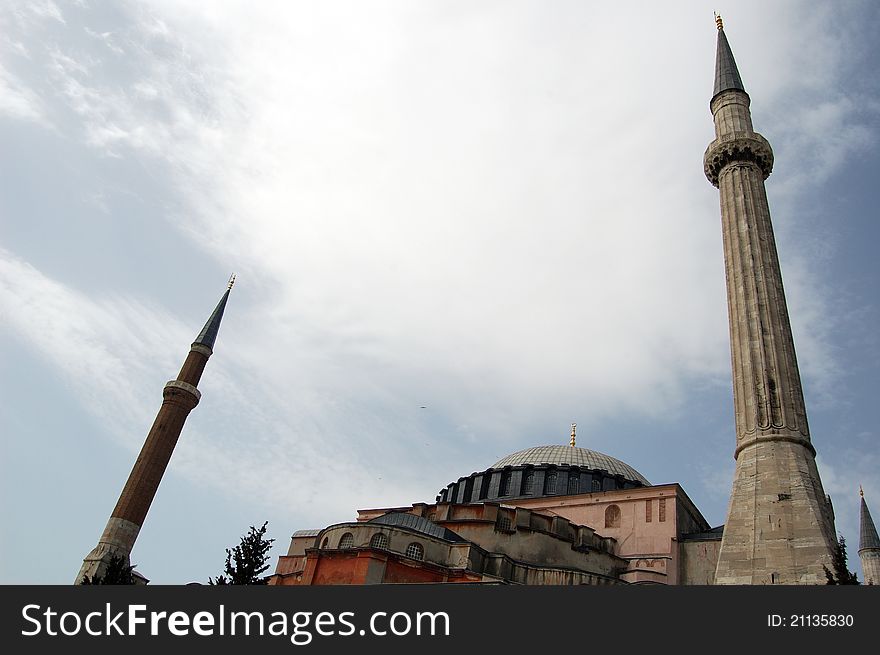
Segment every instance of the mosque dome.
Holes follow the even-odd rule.
[[[646,486],[650,486],[648,480],[632,467],[618,459],[596,451],[584,448],[562,445],[550,445],[533,447],[515,452],[499,460],[489,468],[494,469],[502,469],[508,466],[541,465],[565,465],[578,467],[591,470],[603,470],[613,475],[619,475],[630,481],[636,481]]]
[[[561,445],[548,445],[528,448],[503,457],[486,470],[473,473],[449,484],[437,494],[437,502],[462,503],[487,502],[503,502],[509,499],[586,494],[649,486],[650,482],[631,466],[615,458],[596,451],[580,447]]]

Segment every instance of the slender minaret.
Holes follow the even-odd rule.
[[[199,402],[201,395],[197,386],[213,348],[226,305],[235,277],[231,276],[227,289],[194,343],[176,379],[168,382],[163,389],[163,402],[115,507],[96,546],[85,558],[75,582],[79,584],[85,575],[91,578],[102,575],[112,555],[122,556],[128,565],[130,554],[172,454],[188,414]]]
[[[880,539],[865,501],[863,491],[860,486],[861,505],[860,510],[860,537],[858,554],[861,560],[864,584],[873,585],[880,585]]]
[[[818,474],[808,424],[764,182],[773,168],[773,153],[767,140],[752,129],[750,104],[719,17],[715,17],[718,29],[714,94],[710,103],[716,136],[704,155],[704,173],[720,192],[731,345],[736,437],[734,483],[716,571],[716,584],[826,584],[823,565],[831,567],[831,554],[836,544],[833,513]]]

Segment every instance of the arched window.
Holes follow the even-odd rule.
[[[487,472],[483,474],[478,499],[482,500],[483,499],[487,498],[488,494],[491,477],[491,474]]]
[[[544,484],[544,495],[552,495],[556,493],[557,478],[557,474],[555,471],[551,471],[546,474]]]
[[[461,502],[466,503],[470,503],[473,492],[473,477],[469,477],[466,482],[465,485],[464,495]]]
[[[620,527],[621,519],[621,513],[620,508],[616,505],[609,505],[606,510],[605,515],[605,528],[615,528]]]
[[[534,472],[531,470],[526,470],[523,475],[522,482],[521,491],[521,495],[530,495],[533,493],[534,483]]]
[[[592,492],[597,492],[601,491],[601,482],[598,478],[594,477],[592,480]]]
[[[339,543],[338,548],[342,549],[353,548],[353,537],[352,533],[346,532],[341,536]]]
[[[405,554],[408,558],[421,561],[424,557],[424,550],[421,544],[413,542],[408,545]]]
[[[387,549],[389,541],[387,535],[381,532],[373,535],[370,543],[371,547],[379,549]]]
[[[325,537],[322,541],[320,548],[323,549],[327,549],[329,544],[329,538]]]
[[[568,483],[568,488],[567,495],[574,495],[579,493],[579,473],[575,472],[569,472]]]
[[[511,476],[510,471],[504,471],[501,476],[499,488],[499,496],[508,496],[510,493],[510,482]]]

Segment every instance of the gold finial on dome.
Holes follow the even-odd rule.
[[[723,30],[723,24],[722,17],[716,13],[712,12],[714,13],[716,25],[718,30]]]
[[[577,424],[572,422],[571,426],[570,445],[571,447],[575,447],[576,441],[576,428]]]

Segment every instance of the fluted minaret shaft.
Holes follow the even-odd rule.
[[[199,402],[201,395],[197,387],[212,351],[229,293],[228,288],[216,309],[193,344],[176,378],[166,384],[163,390],[163,401],[138,457],[96,547],[86,557],[76,580],[77,584],[85,577],[101,576],[112,555],[123,557],[127,563],[136,540],[178,440],[187,417]]]
[[[752,128],[750,105],[724,32],[719,30],[715,93],[710,105],[714,120],[716,137],[705,152],[704,165],[708,180],[720,190],[723,241],[727,284],[736,433],[736,475],[716,573],[716,584],[798,584],[825,583],[823,564],[830,565],[831,543],[834,539],[833,516],[816,469],[798,368],[764,182],[773,169],[773,154],[769,143]]]

